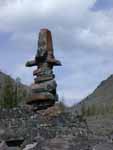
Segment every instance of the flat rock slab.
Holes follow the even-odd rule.
[[[55,81],[56,80],[49,80],[51,81],[47,81],[43,83],[37,84],[32,84],[31,88],[34,93],[42,92],[46,92],[45,91],[47,92],[50,91],[50,92],[54,89],[56,89],[57,85]]]
[[[45,93],[44,92],[41,94],[37,93],[39,94],[33,94],[31,97],[29,101],[27,101],[27,104],[31,104],[35,103],[39,104],[37,103],[49,101],[51,102],[54,98],[54,96],[50,93],[49,92]]]
[[[26,145],[26,147],[22,150],[33,150],[37,145],[37,143],[34,143],[30,144]]]
[[[104,144],[98,144],[92,149],[95,150],[113,150],[113,144],[106,143]]]

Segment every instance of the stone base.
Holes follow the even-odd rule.
[[[26,103],[27,105],[31,105],[33,111],[39,110],[46,109],[49,107],[53,106],[58,99],[57,93],[55,96],[48,92],[43,93],[45,92],[41,93],[37,93],[35,94],[34,92]]]

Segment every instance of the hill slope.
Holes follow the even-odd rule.
[[[83,100],[83,102],[86,104],[91,105],[93,104],[102,106],[100,105],[102,104],[109,105],[113,105],[113,75],[110,76],[110,77],[100,83],[100,85],[94,90],[95,91]]]
[[[20,100],[22,104],[24,102],[23,97],[25,100],[27,96],[30,92],[30,88],[29,87],[25,85],[20,82],[16,83],[18,82],[15,80],[10,76],[6,74],[1,71],[0,72],[0,102],[1,100],[3,96],[4,95],[2,95],[4,91],[4,87],[6,83],[6,78],[8,77],[12,84],[13,84],[14,88],[18,88],[19,93],[18,91],[19,94],[23,94],[23,95],[22,98],[23,96],[22,100]]]
[[[108,109],[111,108],[112,110],[113,106],[113,75],[112,75],[105,80],[101,82],[99,86],[97,86],[97,87],[90,95],[85,98],[77,105],[74,107],[78,110],[82,110],[81,109],[83,105],[84,105],[87,109],[90,105],[91,107],[95,105],[96,108],[101,109],[104,107],[107,107]]]

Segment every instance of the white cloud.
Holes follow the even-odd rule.
[[[22,29],[23,27],[25,30],[25,26],[30,28],[31,25],[38,24],[45,24],[45,26],[48,19],[54,26],[57,23],[57,24],[66,23],[65,25],[66,27],[67,21],[70,21],[70,23],[80,21],[82,20],[84,15],[87,14],[89,8],[94,4],[95,0],[84,0],[86,1],[80,0],[72,0],[68,1],[62,0],[63,1],[57,0],[17,0],[13,1],[7,0],[5,4],[1,6],[0,21],[1,21],[0,28],[2,30],[12,30],[20,28]],[[59,21],[61,22],[58,23],[58,20]]]

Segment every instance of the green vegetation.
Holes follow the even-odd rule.
[[[66,107],[63,101],[60,101],[58,104],[60,110],[63,112],[65,111]]]
[[[27,95],[26,91],[22,89],[21,85],[21,81],[20,78],[17,78],[15,83],[13,80],[9,77],[11,76],[6,76],[4,79],[4,84],[2,88],[1,96],[0,101],[0,107],[3,108],[10,108],[17,107],[26,96]]]
[[[89,106],[87,105],[83,102],[81,105],[81,110],[80,110],[82,115],[85,116],[91,116],[102,115],[113,114],[113,104],[110,106],[109,106],[106,104],[101,104],[101,106],[99,105],[93,104]]]

